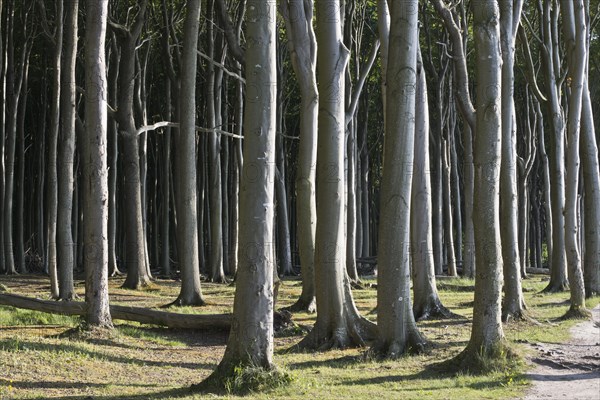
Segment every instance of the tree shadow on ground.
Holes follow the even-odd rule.
[[[5,339],[0,341],[0,349],[11,352],[29,350],[42,351],[50,353],[58,353],[63,352],[77,354],[84,354],[89,357],[94,359],[124,364],[129,364],[146,366],[165,367],[173,367],[191,369],[207,369],[211,370],[215,368],[214,363],[194,363],[172,362],[149,360],[113,355],[103,352],[96,351],[74,344],[66,344],[62,343],[56,344],[51,344],[27,341]]]
[[[60,397],[54,397],[55,400],[88,400],[86,399],[95,400],[141,400],[152,399],[179,398],[184,398],[198,393],[188,387],[184,387],[180,388],[176,388],[155,392],[136,394],[130,394],[116,395],[102,396],[94,395],[82,396],[81,394],[77,395],[64,396]]]
[[[289,363],[288,366],[291,369],[305,369],[326,367],[333,368],[346,368],[351,365],[364,363],[365,361],[364,355],[354,355],[352,356],[345,356],[332,359],[318,360],[300,361],[302,362]]]

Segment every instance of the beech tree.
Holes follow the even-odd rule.
[[[184,27],[184,36],[180,92],[180,129],[178,137],[178,147],[177,170],[179,174],[178,201],[179,199],[178,210],[180,219],[177,225],[177,236],[186,240],[177,241],[180,247],[178,252],[181,272],[181,291],[175,303],[179,305],[200,305],[204,303],[200,288],[200,277],[198,249],[197,203],[196,188],[196,144],[195,122],[196,110],[196,77],[198,32],[200,12],[200,0],[188,2]]]
[[[502,149],[501,176],[501,208],[502,212],[501,229],[503,266],[504,272],[504,298],[502,306],[502,320],[507,321],[511,319],[523,319],[526,307],[522,291],[521,279],[522,271],[521,264],[526,261],[520,258],[518,230],[519,195],[517,191],[517,178],[516,117],[513,94],[514,90],[514,83],[515,45],[517,32],[520,21],[523,1],[500,0],[500,23],[502,54]],[[527,212],[523,208],[520,212]]]
[[[67,1],[65,13],[63,68],[61,68],[60,116],[61,128],[58,140],[58,194],[57,233],[56,231],[59,299],[64,300],[71,300],[75,295],[74,291],[73,270],[75,265],[74,252],[75,251],[72,226],[73,214],[75,143],[75,126],[77,114],[76,107],[76,81],[75,72],[77,54],[78,22],[79,0]]]
[[[474,202],[475,239],[476,264],[475,291],[472,332],[469,342],[465,350],[457,356],[457,361],[463,368],[477,370],[485,368],[485,359],[492,360],[491,364],[506,355],[506,346],[501,322],[502,252],[500,235],[499,202],[501,146],[502,141],[501,98],[502,79],[501,72],[500,14],[497,0],[484,0],[472,2],[476,65],[475,69],[477,82],[476,123],[476,131],[474,138],[475,193]]]
[[[378,308],[377,315],[378,335],[373,351],[386,357],[395,358],[408,351],[418,350],[424,346],[424,339],[419,332],[413,315],[410,294],[410,255],[411,251],[410,228],[411,197],[413,174],[415,122],[415,98],[417,86],[418,8],[418,0],[405,2],[393,2],[389,5],[391,20],[387,73],[395,78],[387,81],[387,117],[385,129],[386,135],[384,150],[383,179],[381,189],[381,220],[379,228],[378,283],[377,297]]]
[[[286,23],[288,42],[292,64],[298,80],[301,94],[300,127],[300,138],[298,156],[298,169],[296,177],[296,212],[298,216],[297,227],[301,266],[302,284],[302,293],[296,303],[289,308],[293,311],[301,311],[316,312],[315,296],[314,267],[316,220],[316,199],[315,194],[316,184],[317,138],[319,98],[316,77],[316,66],[317,46],[316,39],[312,24],[314,4],[313,0],[288,0],[281,3],[281,12]]]
[[[323,0],[316,3],[317,42],[318,46],[317,55],[318,62],[317,67],[319,100],[317,170],[317,215],[315,261],[315,279],[317,311],[317,319],[311,331],[300,343],[300,347],[319,349],[340,348],[365,345],[365,341],[374,338],[375,326],[359,314],[352,297],[349,279],[346,272],[345,253],[344,173],[345,133],[345,98],[344,75],[348,60],[348,49],[343,45],[342,38],[340,6],[340,0]]]
[[[86,322],[92,327],[112,328],[112,321],[109,308],[108,285],[108,176],[107,153],[107,100],[108,94],[106,77],[105,40],[108,12],[108,0],[86,0],[85,67],[85,79],[86,98],[85,107],[86,117],[82,159],[83,169],[83,212],[86,222],[84,226],[84,267],[86,276],[85,285],[85,296],[87,305]]]
[[[444,307],[437,292],[433,251],[432,226],[432,197],[430,176],[429,137],[429,112],[426,77],[422,62],[420,47],[418,47],[417,57],[415,107],[414,116],[415,120],[414,157],[411,197],[410,228],[410,253],[413,275],[413,290],[414,296],[413,313],[416,320],[440,317],[448,317],[452,314]]]
[[[565,215],[565,244],[570,292],[570,309],[567,316],[590,316],[585,307],[585,293],[579,237],[579,225],[577,209],[579,182],[580,139],[582,104],[585,77],[587,54],[587,30],[583,0],[562,0],[561,5],[563,12],[563,34],[566,40],[568,69],[571,90],[569,98],[569,111],[567,125],[567,138],[568,144],[566,158],[566,192]]]
[[[251,367],[266,370],[273,370],[273,277],[274,259],[273,244],[274,196],[276,105],[276,84],[277,80],[275,51],[276,47],[276,6],[274,1],[248,0],[246,15],[246,35],[248,45],[246,53],[247,94],[245,103],[244,136],[244,162],[240,185],[239,246],[239,263],[237,273],[232,326],[224,356],[217,368],[204,384],[223,385],[223,379],[232,376],[237,368]]]

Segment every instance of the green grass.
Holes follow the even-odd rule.
[[[78,325],[79,319],[0,306],[0,397],[45,399],[55,397],[110,399],[177,399],[238,398],[234,394],[218,395],[199,394],[189,390],[191,385],[199,383],[213,371],[222,357],[227,337],[226,333],[212,332],[180,331],[128,322],[116,324],[116,333],[100,338],[77,336],[57,337],[61,332]],[[288,350],[302,338],[304,330],[296,327],[275,338],[275,364],[287,371],[285,385],[278,380],[266,393],[249,393],[243,398],[256,399],[288,398],[293,399],[317,398],[488,399],[507,399],[521,396],[529,383],[522,379],[523,365],[483,375],[455,374],[442,373],[438,368],[440,363],[460,353],[469,340],[474,281],[466,279],[439,280],[439,291],[443,302],[450,310],[464,318],[419,322],[419,328],[431,343],[423,354],[392,361],[376,361],[365,356],[365,349],[355,349],[298,353]],[[525,350],[521,342],[554,342],[567,340],[569,328],[578,321],[553,321],[567,312],[568,293],[541,294],[547,282],[538,276],[524,281],[525,295],[530,314],[541,324],[511,323],[504,327],[509,345],[521,353]],[[123,278],[111,279],[111,294],[113,303],[152,307],[158,307],[171,301],[179,294],[177,282],[158,281],[159,291],[132,291],[117,289]],[[231,311],[234,287],[203,283],[203,292],[209,305],[204,307],[179,307],[169,310],[184,313],[218,313]],[[238,392],[251,381],[257,384],[257,389],[264,389],[270,377],[243,370],[228,382],[232,393]],[[353,290],[359,312],[375,321],[376,289]],[[19,285],[6,284],[12,292],[20,294],[44,293],[44,278],[32,277],[28,286],[25,277],[20,277]],[[284,307],[295,302],[301,288],[298,281],[287,281],[282,284],[277,306]],[[312,327],[315,314],[299,313],[294,316],[294,321],[302,326]],[[590,308],[598,304],[599,298],[587,301]],[[33,326],[48,326],[48,329],[34,329]]]
[[[76,325],[80,322],[78,317],[67,316],[47,313],[23,309],[16,309],[12,307],[0,306],[0,327],[15,326],[44,325],[54,325],[67,326],[71,327]]]

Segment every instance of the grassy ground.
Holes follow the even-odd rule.
[[[78,324],[78,319],[0,306],[0,398],[123,399],[196,399],[221,397],[193,394],[188,391],[189,386],[208,376],[222,357],[228,333],[219,331],[201,332],[179,331],[116,321],[116,332],[103,338],[63,337],[58,336]],[[292,353],[287,350],[300,340],[302,334],[299,328],[276,339],[275,363],[289,371],[293,378],[292,385],[266,393],[248,396],[256,399],[279,398],[322,398],[485,399],[502,399],[519,397],[528,386],[520,371],[504,371],[482,376],[442,375],[431,367],[459,353],[468,342],[472,309],[472,280],[455,279],[439,281],[440,294],[445,306],[466,319],[427,321],[419,323],[420,329],[432,343],[426,354],[385,362],[363,360],[364,348],[322,353]],[[524,280],[525,294],[532,316],[543,324],[515,323],[505,327],[505,334],[514,347],[523,352],[522,342],[559,342],[568,339],[568,330],[575,322],[553,322],[567,310],[568,294],[539,294],[546,284],[540,276]],[[122,278],[112,278],[111,283],[111,301],[115,304],[126,304],[147,307],[156,307],[172,301],[178,292],[178,283],[160,280],[152,290],[134,291],[119,289]],[[200,308],[180,308],[173,311],[193,313],[218,313],[231,311],[234,287],[207,283],[202,286],[208,306]],[[36,276],[1,277],[1,281],[12,293],[46,297],[49,290],[47,278]],[[371,319],[375,319],[376,289],[354,290],[359,311]],[[300,292],[300,281],[285,281],[280,289],[279,308],[291,304]],[[294,321],[301,326],[311,327],[315,315],[301,314],[294,315]],[[83,285],[77,284],[77,292],[83,296]],[[588,306],[597,304],[597,299]]]

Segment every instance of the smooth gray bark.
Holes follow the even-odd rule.
[[[244,164],[240,187],[239,266],[237,273],[232,327],[223,359],[210,379],[220,380],[223,375],[228,376],[234,374],[237,367],[256,367],[268,370],[273,369],[273,281],[274,259],[273,253],[274,183],[276,116],[276,15],[275,2],[249,0],[247,7],[246,37],[255,39],[248,42],[246,57],[246,68],[248,88],[244,122]]]
[[[296,303],[289,308],[293,311],[307,311],[312,313],[316,311],[314,274],[315,240],[317,222],[316,199],[315,195],[316,185],[317,139],[319,97],[316,79],[317,44],[312,24],[313,16],[313,0],[288,0],[281,3],[281,11],[285,21],[288,38],[288,44],[293,67],[298,80],[301,93],[300,126],[300,136],[298,156],[298,163],[295,182],[296,190],[297,235],[300,257],[302,281],[302,293]]]
[[[568,75],[570,82],[569,110],[567,125],[566,178],[565,192],[566,196],[564,217],[565,221],[565,249],[567,261],[571,305],[568,315],[578,316],[585,311],[585,293],[579,236],[580,236],[580,225],[578,216],[580,161],[580,132],[583,94],[587,61],[587,28],[585,17],[584,0],[562,0],[561,5],[563,13],[563,36],[566,42],[567,54],[567,60],[569,64]]]
[[[75,127],[76,113],[76,85],[75,70],[77,53],[78,25],[78,14],[79,4],[78,0],[68,2],[65,10],[64,45],[60,106],[61,120],[61,129],[58,140],[58,198],[57,231],[56,237],[57,243],[57,256],[59,299],[67,301],[72,299],[75,295],[74,289],[73,270],[75,265],[74,254],[74,245],[72,223],[74,182],[75,141],[76,137]]]
[[[463,368],[478,368],[482,359],[499,357],[503,357],[504,336],[501,320],[502,259],[499,206],[501,146],[502,141],[501,118],[501,71],[502,63],[501,52],[498,2],[494,0],[473,2],[475,51],[476,63],[477,95],[476,131],[474,138],[475,194],[473,219],[475,223],[476,278],[472,333],[467,347],[457,358]]]
[[[410,262],[411,254],[410,221],[413,172],[415,123],[415,105],[417,78],[418,17],[418,0],[402,2],[394,2],[390,4],[391,22],[388,67],[388,74],[395,78],[387,82],[388,88],[386,102],[389,111],[393,108],[395,112],[388,112],[385,130],[386,136],[384,147],[383,174],[381,189],[381,210],[379,227],[377,313],[378,336],[373,348],[376,353],[385,357],[396,358],[407,352],[421,350],[425,342],[417,328],[413,313],[410,295]]]
[[[317,17],[317,40],[318,44],[317,57],[319,61],[317,66],[318,88],[320,95],[318,125],[317,185],[319,189],[317,193],[317,214],[315,266],[316,301],[318,310],[316,323],[311,331],[300,343],[300,347],[315,349],[343,348],[351,346],[360,346],[373,337],[375,328],[371,322],[360,316],[353,300],[345,264],[346,242],[344,227],[345,223],[344,200],[345,107],[345,84],[344,74],[349,55],[348,49],[342,43],[340,0],[323,0],[316,3]]]
[[[413,312],[415,320],[420,320],[438,317],[447,317],[451,314],[442,304],[436,288],[435,269],[433,253],[432,195],[430,177],[429,137],[429,110],[425,70],[422,65],[420,54],[420,49],[418,49],[417,62],[417,79],[416,83],[415,116],[414,162],[411,199],[410,230],[411,252],[414,300],[413,305]]]
[[[200,305],[204,304],[200,287],[200,279],[198,251],[198,234],[197,211],[196,182],[196,135],[195,131],[196,111],[196,103],[197,49],[200,12],[200,0],[193,0],[188,2],[184,26],[184,36],[181,73],[180,108],[180,129],[177,138],[177,164],[179,188],[177,197],[178,203],[179,222],[177,228],[179,262],[181,274],[181,291],[174,304],[181,305]]]
[[[500,0],[501,10],[500,23],[502,54],[502,151],[500,200],[502,217],[501,226],[502,252],[504,273],[504,297],[502,307],[502,320],[521,319],[526,308],[521,285],[521,263],[526,261],[520,258],[518,226],[519,195],[517,191],[517,177],[516,114],[514,102],[514,72],[516,35],[520,21],[523,0]],[[522,191],[521,196],[526,195]]]
[[[85,219],[84,230],[84,246],[85,250],[84,265],[86,278],[85,287],[85,296],[87,305],[86,320],[89,326],[108,328],[112,328],[112,320],[109,307],[108,282],[108,178],[107,151],[107,100],[108,96],[106,76],[105,49],[105,40],[108,12],[108,0],[86,0],[86,26],[85,41],[86,101],[85,105],[86,129],[82,155],[83,173],[83,214]]]

